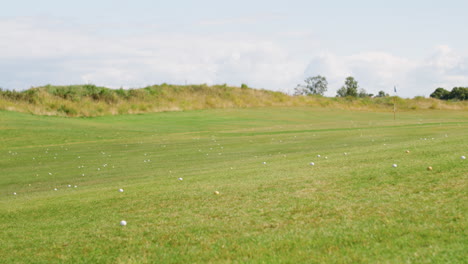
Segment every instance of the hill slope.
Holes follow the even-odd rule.
[[[73,116],[95,116],[170,111],[178,111],[219,108],[234,108],[280,106],[317,106],[329,108],[382,111],[392,111],[394,101],[399,110],[438,109],[468,110],[468,102],[449,102],[431,98],[405,99],[393,97],[377,98],[329,98],[318,96],[290,96],[283,93],[264,90],[259,90],[248,88],[231,87],[224,85],[209,86],[205,85],[191,85],[183,86],[162,84],[150,86],[144,88],[127,90],[121,89],[110,89],[93,85],[49,86],[32,88],[22,92],[0,91],[0,110],[16,111],[42,115]]]

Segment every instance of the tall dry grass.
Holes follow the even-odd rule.
[[[318,96],[292,96],[279,92],[246,88],[233,87],[225,85],[186,85],[186,86],[162,84],[138,89],[110,89],[93,85],[47,86],[32,88],[23,92],[0,91],[0,110],[16,111],[40,115],[49,115],[79,117],[86,117],[107,115],[132,114],[167,111],[180,111],[219,108],[234,108],[284,106],[305,106],[370,111],[392,111],[394,102],[399,111],[406,111],[426,109],[443,110],[468,110],[468,101],[443,101],[436,99],[419,97],[412,99],[405,99],[397,97],[367,98],[333,98]]]

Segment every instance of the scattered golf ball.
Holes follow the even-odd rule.
[[[433,169],[430,165],[428,168],[427,166],[427,170],[430,171]]]
[[[57,191],[59,189],[55,188],[54,187],[54,191]]]
[[[119,189],[119,192],[124,192],[124,190],[123,189]]]
[[[71,186],[72,185],[68,185],[69,189]]]
[[[461,156],[461,159],[465,160],[467,158],[465,156]]]
[[[124,220],[120,221],[120,223],[121,226],[126,226],[127,224],[128,223]]]
[[[79,186],[75,185],[74,188],[77,188]]]
[[[16,192],[13,192],[13,195],[17,195]]]
[[[266,162],[263,162],[263,164],[266,164]]]
[[[322,155],[317,155],[318,158],[322,157],[320,156]]]
[[[220,194],[219,191],[215,191],[214,193],[215,195],[219,195]]]
[[[391,165],[395,168],[397,167],[397,164],[395,164]]]
[[[182,181],[184,179],[182,178],[178,178],[179,181]]]
[[[410,151],[408,150],[404,151],[407,153],[410,153]]]
[[[310,165],[313,166],[316,164],[314,162],[310,162]]]

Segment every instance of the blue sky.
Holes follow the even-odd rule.
[[[362,88],[374,93],[382,90],[391,93],[396,84],[399,96],[410,97],[421,95],[428,96],[434,89],[440,86],[450,89],[455,86],[468,86],[468,16],[464,15],[468,7],[468,1],[301,1],[297,0],[281,1],[221,1],[201,0],[197,1],[101,0],[62,1],[52,0],[17,0],[3,3],[0,12],[0,87],[19,90],[46,84],[69,84],[90,83],[118,88],[140,87],[161,83],[227,83],[231,85],[246,83],[252,87],[290,92],[308,76],[325,75],[329,82],[328,96],[334,96],[348,75],[354,76]]]

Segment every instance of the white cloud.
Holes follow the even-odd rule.
[[[280,90],[296,80],[304,66],[289,56],[286,50],[268,39],[247,35],[203,35],[155,32],[151,34],[132,36],[107,36],[90,33],[75,27],[56,27],[51,29],[52,22],[38,23],[30,19],[14,20],[0,21],[0,30],[3,39],[9,40],[0,44],[0,72],[4,72],[2,78],[6,87],[22,89],[47,83],[64,84],[89,82],[114,87],[140,87],[146,85],[165,82],[172,83],[227,83],[233,85],[247,83],[251,86]]]
[[[304,61],[304,51],[319,46],[308,32],[306,40],[296,41],[297,37],[306,33],[292,31],[292,36],[284,35],[261,36],[249,34],[192,34],[177,32],[168,33],[159,31],[156,25],[145,34],[107,34],[60,20],[29,18],[18,18],[14,19],[0,19],[0,86],[7,88],[24,89],[34,86],[46,84],[72,84],[88,82],[111,87],[139,87],[163,82],[181,84],[186,83],[206,83],[210,84],[225,83],[236,85],[246,83],[252,87],[286,91],[289,92],[306,77],[320,74],[326,76],[329,81],[329,96],[334,96],[337,89],[342,86],[347,76],[354,76],[368,92],[376,93],[381,90],[391,93],[394,85],[398,86],[399,96],[410,97],[417,95],[428,95],[436,88],[440,86],[450,89],[455,86],[468,86],[468,56],[456,52],[445,46],[436,47],[433,54],[422,60],[417,60],[396,56],[386,52],[367,52],[346,56],[341,56],[331,52],[316,54],[308,63]]]
[[[427,96],[438,87],[444,87],[449,90],[455,86],[468,86],[468,58],[457,54],[447,46],[439,46],[428,58],[421,60],[412,60],[405,58],[399,57],[383,52],[366,52],[349,56],[339,56],[327,53],[318,56],[311,60],[305,72],[305,76],[311,76],[319,74],[324,75],[329,79],[329,90],[327,95],[334,96],[336,92],[344,83],[346,76],[353,76],[359,83],[361,87],[374,94],[381,90],[392,94],[394,85],[398,87],[398,95],[404,97],[412,97],[418,95],[423,95]]]

